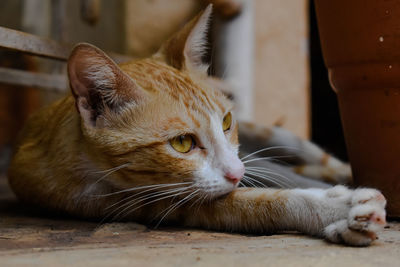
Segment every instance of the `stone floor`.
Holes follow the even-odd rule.
[[[156,230],[133,223],[116,223],[101,225],[96,223],[56,217],[26,208],[19,204],[8,189],[4,179],[0,179],[0,266],[96,266],[245,266],[333,266],[337,267],[352,266],[400,266],[400,223],[392,221],[384,231],[380,233],[379,238],[372,246],[364,248],[345,247],[294,233],[290,233],[268,236],[252,236],[186,229],[160,228]]]

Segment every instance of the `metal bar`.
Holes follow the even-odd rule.
[[[27,33],[14,30],[0,26],[0,48],[5,48],[19,51],[37,56],[66,61],[74,45],[68,44],[62,44],[52,40]],[[132,57],[110,52],[106,53],[118,63],[124,62],[132,60]]]
[[[54,91],[65,92],[68,88],[68,81],[66,75],[54,74],[36,73],[25,71],[19,70],[0,67],[0,83],[4,83],[23,86],[34,87],[47,90]]]
[[[39,56],[60,60],[66,61],[73,46],[60,44],[52,40],[40,37],[30,34],[6,28],[0,26],[0,47],[5,48],[11,49]]]

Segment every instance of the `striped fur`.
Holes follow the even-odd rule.
[[[168,223],[226,231],[235,231],[251,233],[269,233],[284,230],[296,230],[309,234],[326,238],[333,242],[361,246],[370,244],[376,237],[376,233],[385,223],[385,199],[378,191],[371,189],[350,190],[343,186],[324,189],[295,189],[237,188],[239,184],[226,178],[233,174],[242,176],[243,163],[238,158],[238,134],[239,128],[248,151],[254,143],[259,146],[296,146],[298,157],[306,163],[327,168],[341,168],[343,164],[332,158],[313,145],[285,134],[277,128],[263,129],[246,124],[241,125],[236,121],[232,103],[215,87],[217,83],[208,78],[201,57],[205,34],[212,7],[208,8],[168,41],[154,57],[126,63],[118,66],[99,49],[87,44],[80,44],[73,51],[68,63],[68,68],[72,94],[35,114],[25,126],[9,170],[9,183],[21,201],[53,211],[100,220],[130,220],[150,224]],[[169,139],[185,134],[192,135],[196,143],[188,154],[175,151],[169,143]],[[242,185],[257,186],[269,171],[262,167],[248,167]],[[234,115],[229,130],[223,131],[222,120],[229,111]],[[271,180],[282,186],[289,182],[283,178]],[[247,163],[254,159],[248,156],[242,161]],[[306,167],[301,174],[310,173]]]

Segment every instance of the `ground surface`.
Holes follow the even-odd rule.
[[[17,202],[6,186],[4,179],[0,179],[0,266],[63,266],[68,265],[89,267],[90,266],[206,266],[333,266],[337,267],[352,266],[400,266],[400,223],[392,222],[379,236],[379,240],[368,248],[355,248],[329,244],[322,240],[296,234],[284,234],[269,236],[251,236],[204,231],[192,229],[181,229],[161,228],[156,231],[134,223],[116,223],[101,225],[91,222],[73,220],[66,218],[55,218],[24,207]]]

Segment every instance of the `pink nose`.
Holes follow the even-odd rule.
[[[245,172],[245,169],[243,164],[240,164],[240,166],[234,169],[232,169],[226,172],[224,176],[229,182],[231,182],[236,185],[243,177]]]

